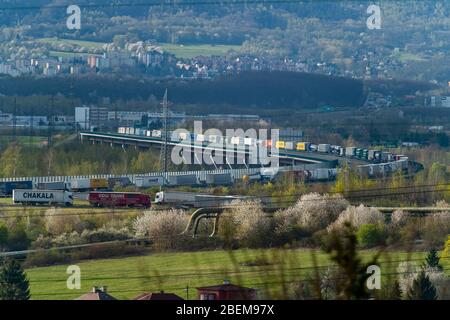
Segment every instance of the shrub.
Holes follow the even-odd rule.
[[[311,234],[300,226],[298,225],[293,225],[289,226],[285,226],[281,229],[275,229],[275,240],[277,245],[290,244],[298,243],[299,241],[303,242],[313,242],[317,240],[315,235],[318,235],[319,243],[322,236],[321,231],[316,232],[311,237]]]
[[[116,229],[111,227],[104,227],[94,230],[85,230],[82,232],[80,237],[82,242],[87,243],[103,242],[110,241],[115,241],[126,240],[132,238],[131,234],[127,228]]]
[[[141,254],[148,250],[144,247],[140,246],[132,246],[128,244],[124,243],[110,243],[106,244],[100,244],[86,247],[79,250],[72,251],[70,255],[71,260],[95,259],[99,259],[123,256]]]
[[[389,225],[387,227],[386,244],[391,245],[402,241],[402,234],[406,238],[410,238],[410,236],[414,236],[405,227],[414,220],[410,213],[402,210],[397,210],[392,213]]]
[[[9,249],[9,250],[13,251],[20,250],[26,250],[30,244],[31,242],[27,234],[25,226],[21,223],[16,223],[13,227],[9,229],[8,234],[8,240],[7,245]]]
[[[353,227],[358,228],[364,224],[368,224],[385,225],[385,216],[381,212],[374,208],[366,207],[362,204],[357,207],[353,206],[349,206],[346,210],[342,212],[334,223],[328,227],[329,232],[330,231],[335,228],[339,229],[343,227],[346,222],[350,222]]]
[[[50,237],[46,237],[42,234],[38,236],[36,240],[31,243],[31,249],[44,249],[51,248],[52,244],[52,240]]]
[[[220,239],[224,242],[224,247],[228,249],[234,249],[238,248],[237,235],[237,227],[231,214],[225,212],[225,213],[221,214],[220,220],[218,228],[218,235]]]
[[[85,243],[81,238],[79,233],[75,231],[74,231],[70,233],[64,233],[52,238],[51,235],[49,238],[51,242],[51,246],[67,246],[83,244]]]
[[[181,243],[179,235],[186,227],[188,222],[188,217],[183,210],[171,209],[166,211],[161,211],[155,212],[150,210],[146,212],[141,216],[136,218],[133,222],[133,229],[137,238],[145,238],[150,237],[155,248],[160,249],[168,249],[177,248]]]
[[[48,266],[56,264],[65,262],[68,260],[68,256],[64,253],[53,250],[42,250],[44,251],[39,251],[28,254],[24,264],[25,267],[38,266]]]
[[[46,237],[41,234],[32,244],[32,248],[36,249],[40,249],[56,247],[67,246],[91,243],[99,242],[116,241],[124,240],[132,238],[131,234],[127,228],[116,229],[111,227],[103,227],[98,229],[92,230],[85,230],[81,233],[74,231],[69,233],[65,233],[55,236],[50,236]]]
[[[333,300],[337,298],[338,290],[338,280],[342,277],[342,273],[340,272],[339,268],[335,267],[329,267],[320,273],[320,285],[321,295],[323,299],[328,300]]]
[[[78,215],[74,215],[66,214],[60,209],[56,208],[52,208],[47,210],[45,214],[46,224],[46,228],[49,233],[53,235],[58,235],[71,232],[75,230],[75,226],[81,221]]]
[[[414,280],[411,287],[406,296],[410,300],[437,300],[437,294],[436,289],[430,280],[427,274],[422,269],[419,274]]]
[[[246,201],[237,200],[232,202],[229,209],[224,214],[223,218],[228,220],[226,224],[228,235],[239,241],[240,245],[253,248],[266,246],[270,244],[272,240],[273,230],[273,221],[263,211],[261,202],[252,200]]]
[[[444,245],[444,248],[441,255],[441,259],[450,259],[450,235],[448,235],[447,239]]]
[[[402,210],[397,210],[393,212],[391,216],[391,224],[396,227],[404,226],[407,222],[411,216],[409,212],[406,212]]]
[[[450,234],[450,215],[447,213],[442,212],[436,213],[430,215],[423,218],[423,223],[422,236],[423,238],[429,246],[441,246],[444,242],[448,234]]]
[[[398,268],[399,280],[400,288],[404,298],[406,298],[407,293],[410,292],[414,282],[419,276],[421,272],[424,272],[426,277],[429,279],[436,291],[438,299],[450,299],[450,279],[441,271],[435,268],[428,268],[430,267],[421,268],[415,264],[408,262],[401,262]]]
[[[412,286],[414,280],[418,273],[419,269],[416,264],[413,263],[408,261],[405,261],[400,263],[397,269],[399,286],[403,296],[401,297],[405,298],[407,292],[409,292],[409,291]]]
[[[414,217],[409,219],[408,220],[404,226],[400,227],[400,229],[396,228],[401,239],[403,243],[403,244],[410,245],[416,240],[421,238],[421,234],[423,229],[423,219],[418,217]],[[394,233],[395,231],[395,227],[393,231]]]
[[[6,225],[2,222],[0,222],[0,250],[1,252],[3,248],[5,248],[8,242],[8,229]]]
[[[379,245],[384,244],[384,241],[386,233],[384,227],[379,225],[373,224],[364,224],[359,227],[356,235],[358,240],[359,245],[366,248],[370,248]]]
[[[443,300],[449,300],[450,298],[450,278],[447,277],[443,271],[436,268],[431,268],[427,267],[423,269],[430,281],[436,290],[436,292],[438,299]]]
[[[437,201],[435,204],[435,207],[440,208],[450,208],[450,204],[448,203],[444,200],[439,200],[441,201]]]
[[[286,298],[290,300],[308,300],[317,299],[317,295],[316,290],[314,286],[314,280],[311,276],[307,276],[304,280],[290,282],[287,286]]]
[[[279,211],[275,215],[277,222],[277,233],[282,233],[291,231],[293,226],[297,226],[310,233],[326,228],[330,224],[335,221],[338,216],[348,205],[347,201],[339,195],[330,195],[326,194],[322,195],[317,193],[311,193],[302,196],[296,204],[288,209]]]

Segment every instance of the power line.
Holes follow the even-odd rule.
[[[246,283],[253,286],[264,286],[276,284],[288,284],[288,285],[307,282],[315,282],[321,280],[319,275],[319,279],[311,277],[307,278],[293,278],[289,280],[285,280],[265,282],[254,282],[250,281],[238,282],[242,285]],[[75,292],[69,292],[65,291],[57,292],[53,291],[53,292],[44,293],[40,292],[36,293],[32,293],[32,296],[40,296],[63,295],[73,295]],[[417,271],[405,271],[401,272],[393,272],[383,273],[384,276],[397,276],[402,275],[411,274],[415,275],[420,273]],[[110,290],[109,293],[135,292],[141,292],[144,290],[138,289],[118,289],[116,290]],[[185,287],[165,287],[165,290],[175,290],[179,291],[185,289]],[[335,281],[340,280],[346,280],[346,277],[332,277],[331,280]],[[450,270],[446,268],[442,271],[444,272]],[[113,280],[124,279],[122,278],[114,278]],[[148,277],[143,276],[142,279],[147,279]],[[240,272],[235,272],[235,274],[240,274]],[[221,273],[222,275],[226,273]],[[154,285],[159,285],[158,283]],[[199,274],[196,275],[199,276]]]
[[[48,148],[52,147],[52,133],[53,119],[54,113],[53,115],[54,109],[54,95],[52,95],[51,98],[50,110],[50,114],[48,122],[48,129],[47,144]]]
[[[16,142],[17,140],[17,98],[15,95],[14,100],[13,118],[13,142]]]
[[[301,267],[282,267],[285,265],[280,263],[281,264],[273,264],[272,269],[267,268],[263,268],[255,270],[218,270],[203,272],[201,272],[201,276],[227,275],[240,274],[272,272],[287,271],[296,271],[335,268],[340,267],[336,264]],[[376,265],[392,264],[406,262],[422,262],[426,260],[426,257],[422,258],[403,260],[388,260],[378,261]],[[178,278],[187,277],[194,277],[199,275],[199,273],[174,273],[170,274],[163,274],[164,277]],[[83,281],[96,281],[113,280],[124,279],[121,277],[83,277]],[[152,275],[139,275],[135,276],[127,276],[127,279],[133,280],[140,279],[157,279],[161,277],[158,275],[150,276]],[[39,278],[39,280],[30,280],[30,283],[55,282],[62,281],[59,279],[53,278]],[[443,260],[450,259],[450,257],[442,257]],[[409,272],[401,272],[404,273],[411,273]],[[450,270],[450,268],[445,270]],[[277,266],[281,265],[281,267]]]
[[[71,216],[94,215],[111,215],[122,214],[122,213],[128,215],[137,214],[143,211],[155,212],[168,210],[171,208],[156,208],[152,207],[147,209],[139,209],[141,208],[132,209],[137,212],[130,212],[129,209],[120,208],[112,209],[120,212],[110,211],[105,212],[67,213],[59,213],[49,214],[45,212],[41,214],[16,214],[7,216],[5,215],[0,216],[0,219],[17,218],[27,218],[51,216]],[[402,192],[384,193],[355,195],[338,192],[329,192],[328,194],[333,193],[342,195],[344,199],[351,199],[355,200],[367,198],[374,198],[400,196],[403,195],[449,192],[448,188],[444,189],[422,190],[414,190]],[[244,202],[250,200],[258,200],[266,198],[276,199],[283,198],[294,198],[306,194],[294,194],[292,195],[278,195],[249,197],[249,199],[236,199],[232,201],[240,200]],[[204,209],[233,209],[237,207],[231,204],[227,205],[222,205],[209,206],[203,206]],[[280,201],[276,201],[276,204],[293,204],[301,200],[297,198],[293,199]],[[300,201],[334,201],[337,199],[335,198],[324,199],[316,198],[304,199]],[[283,207],[274,207],[266,206],[265,209],[286,209]],[[374,191],[370,189],[364,189],[350,191],[353,192]],[[183,204],[187,206],[196,203],[191,201],[184,201]],[[217,200],[206,199],[201,202],[216,202]],[[448,186],[450,183],[445,184],[437,184],[434,186]],[[8,211],[16,212],[17,210],[13,208],[8,208]],[[90,208],[94,210],[96,209],[93,207],[82,207],[85,208]],[[47,210],[52,208],[44,208],[41,210]],[[386,190],[381,188],[373,190]],[[404,188],[416,188],[414,187],[401,187]],[[446,207],[441,209],[445,211]],[[387,191],[390,188],[386,188]]]

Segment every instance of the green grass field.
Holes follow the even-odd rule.
[[[66,288],[66,281],[68,276],[66,272],[67,265],[33,268],[26,270],[30,282],[32,299],[73,299],[91,290],[92,287],[106,285],[110,294],[119,299],[130,299],[144,292],[157,292],[161,290],[175,293],[186,299],[186,292],[183,288],[189,287],[189,299],[197,299],[195,287],[219,284],[226,278],[233,283],[249,286],[259,289],[261,293],[269,292],[271,298],[277,298],[282,289],[282,283],[304,279],[306,275],[312,271],[313,262],[312,250],[305,249],[291,250],[272,249],[268,250],[206,251],[202,252],[168,253],[152,254],[144,256],[90,261],[76,263],[81,269],[81,290],[70,290]],[[393,252],[382,256],[380,264],[383,272],[396,269],[399,260],[411,259],[422,259],[426,254],[417,252],[410,255],[403,252]],[[316,251],[317,266],[326,266],[330,264],[327,254]],[[369,259],[375,252],[363,250],[361,254],[364,259]],[[262,260],[266,263],[257,263]]]
[[[225,55],[229,50],[239,50],[241,46],[237,45],[188,45],[166,44],[161,44],[161,47],[165,50],[173,54],[178,57],[187,59],[195,57],[200,55],[207,56],[213,56],[211,55],[221,56]]]
[[[96,49],[101,48],[106,43],[100,42],[88,41],[72,40],[68,39],[48,38],[42,38],[35,40],[39,43],[48,43],[56,45],[59,44],[63,44],[81,46],[92,49]]]
[[[397,54],[398,59],[402,62],[420,62],[427,61],[427,59],[415,54],[404,52]]]
[[[184,58],[189,59],[201,55],[207,56],[216,55],[225,55],[230,50],[239,50],[241,46],[239,45],[212,45],[208,44],[190,45],[186,45],[163,43],[158,44],[167,52],[171,53],[180,58]],[[41,38],[36,40],[36,41],[41,43],[62,44],[81,46],[91,49],[100,49],[106,43],[98,42],[51,38]],[[57,57],[65,57],[74,55],[83,56],[88,55],[83,53],[73,53],[67,52],[51,51],[50,54]]]
[[[74,52],[56,51],[50,51],[50,56],[55,57],[78,57],[97,56],[102,56],[98,54],[93,54]]]

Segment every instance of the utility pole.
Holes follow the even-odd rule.
[[[169,113],[167,97],[167,90],[166,88],[165,92],[162,105],[162,113],[161,113],[163,120],[163,127],[161,131],[161,137],[162,141],[160,155],[160,163],[161,171],[165,173],[165,178],[167,178],[166,174],[167,175],[169,163],[168,155],[169,157],[168,142],[168,121]]]
[[[186,291],[186,300],[189,300],[189,287],[188,284],[184,290]]]
[[[71,76],[70,89],[69,93],[71,102],[72,110],[72,112],[75,112],[74,95],[74,78],[72,74]],[[76,122],[75,123],[75,132],[77,139],[78,137],[78,126]]]
[[[13,139],[12,137],[13,142],[16,142],[17,138],[16,123],[17,105],[17,97],[14,97],[14,101],[13,118]]]
[[[31,113],[30,126],[29,139],[29,143],[31,147],[33,140],[32,142],[33,134],[34,117],[34,108],[35,107],[31,106]]]
[[[50,148],[52,144],[52,131],[53,119],[54,101],[54,97],[52,94],[51,98],[50,113],[48,125],[48,147]]]

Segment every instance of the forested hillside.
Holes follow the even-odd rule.
[[[156,80],[129,77],[118,79],[106,76],[94,76],[78,77],[75,82],[71,77],[41,78],[14,78],[6,77],[0,78],[0,109],[4,112],[13,112],[14,96],[18,95],[17,102],[17,114],[47,115],[50,111],[50,103],[51,95],[55,95],[54,104],[59,114],[73,115],[73,105],[100,103],[107,97],[111,104],[120,106],[126,104],[130,110],[146,110],[158,108],[166,87],[169,91],[169,98],[176,108],[188,105],[191,111],[200,112],[207,106],[210,113],[219,113],[221,106],[228,106],[231,112],[237,113],[254,112],[261,109],[270,110],[290,109],[294,110],[313,109],[327,105],[338,107],[358,107],[363,104],[368,90],[389,94],[393,97],[414,94],[418,91],[424,92],[437,87],[426,82],[404,81],[368,81],[311,74],[287,72],[245,72],[237,75],[220,77],[215,79],[182,80],[178,79]]]

